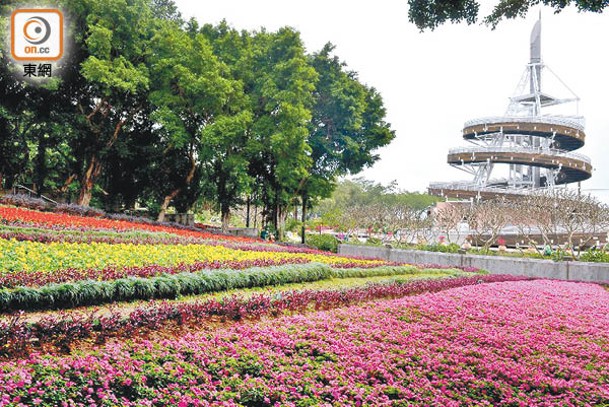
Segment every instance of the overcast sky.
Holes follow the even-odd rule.
[[[549,8],[534,8],[526,18],[501,22],[494,31],[483,25],[447,24],[433,31],[420,32],[407,18],[408,7],[406,0],[363,1],[359,0],[311,0],[298,2],[281,0],[243,0],[201,1],[175,0],[184,18],[195,17],[200,23],[217,23],[224,18],[234,28],[253,30],[262,27],[273,31],[283,26],[293,27],[300,32],[308,52],[316,52],[328,41],[336,45],[335,53],[353,70],[359,73],[360,80],[380,91],[387,109],[387,120],[396,132],[396,138],[389,146],[379,150],[381,159],[360,175],[384,184],[396,179],[401,189],[424,192],[430,182],[471,179],[468,175],[446,164],[446,155],[450,148],[468,145],[461,137],[462,124],[467,120],[480,117],[503,115],[529,60],[529,36],[541,9],[542,16],[542,60],[580,97],[579,112],[586,120],[586,145],[577,151],[590,157],[595,170],[591,179],[582,183],[582,190],[590,192],[609,203],[609,101],[609,58],[606,49],[609,38],[609,14],[577,13],[572,7],[557,15]],[[494,2],[483,2],[483,12],[488,11]]]

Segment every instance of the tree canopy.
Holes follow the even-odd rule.
[[[184,21],[172,0],[55,0],[66,15],[69,54],[54,68],[57,76],[43,83],[21,81],[18,64],[0,50],[0,189],[9,190],[19,183],[59,200],[97,206],[112,211],[131,209],[138,203],[163,218],[170,205],[183,212],[202,205],[220,212],[225,228],[233,210],[242,205],[259,207],[268,225],[279,230],[292,206],[301,205],[305,208],[332,193],[339,176],[356,173],[378,160],[377,149],[391,142],[395,135],[385,120],[385,111],[380,93],[363,83],[334,55],[331,43],[315,53],[308,53],[297,30],[285,27],[274,31],[239,31],[225,23],[201,26],[194,20]],[[9,1],[0,6],[0,26],[5,27],[17,1]]]
[[[322,200],[316,209],[317,214],[326,225],[346,230],[358,228],[364,229],[370,227],[390,228],[395,221],[406,221],[406,218],[417,219],[423,218],[429,207],[442,199],[436,196],[399,190],[395,181],[386,186],[363,178],[356,178],[352,180],[341,180],[329,198]],[[398,229],[397,224],[394,229]]]
[[[409,21],[413,23],[421,30],[430,29],[432,30],[447,22],[473,24],[479,21],[479,15],[480,3],[475,0],[408,0],[409,10]],[[494,29],[502,19],[511,19],[525,16],[531,7],[542,4],[553,8],[556,13],[560,12],[566,7],[573,5],[581,12],[602,12],[609,4],[606,0],[499,0],[489,15],[481,17],[482,22],[490,26]]]

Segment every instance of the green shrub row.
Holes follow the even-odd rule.
[[[579,258],[580,261],[591,262],[602,262],[609,263],[609,253],[604,250],[595,249],[591,249],[586,252],[581,254]]]
[[[335,278],[361,278],[381,276],[403,275],[410,274],[420,274],[421,270],[414,266],[382,266],[375,268],[360,268],[338,269],[334,269],[333,272]]]
[[[383,266],[376,268],[333,269],[327,265],[319,263],[307,263],[265,267],[257,267],[241,270],[206,270],[194,273],[164,274],[160,276],[148,278],[132,277],[108,281],[88,280],[48,285],[41,287],[20,287],[13,289],[0,289],[0,311],[50,309],[70,308],[79,306],[96,305],[118,301],[126,301],[160,299],[172,299],[186,295],[195,295],[237,289],[319,281],[334,278],[358,278],[413,274],[420,274],[421,270],[413,266]]]
[[[150,278],[131,277],[109,281],[99,281],[89,280],[57,284],[51,284],[41,287],[20,287],[13,289],[0,289],[0,311],[16,310],[49,309],[65,308],[88,305],[96,305],[118,301],[123,301],[176,298],[181,295],[195,295],[233,289],[257,287],[324,280],[334,277],[333,271],[328,265],[316,263],[285,265],[269,267],[258,267],[241,270],[209,270],[193,273],[166,274]]]

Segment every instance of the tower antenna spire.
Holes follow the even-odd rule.
[[[530,67],[531,71],[530,80],[530,93],[536,95],[541,92],[541,18],[535,24],[531,33],[530,44]],[[539,114],[540,106],[537,106],[537,110],[536,114]]]

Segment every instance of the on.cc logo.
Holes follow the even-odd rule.
[[[35,16],[28,19],[23,28],[23,33],[27,42],[34,45],[38,45],[43,43],[47,41],[51,34],[51,27],[48,21],[44,18],[40,16]]]
[[[64,48],[63,50],[64,40],[63,36],[64,30],[64,26],[63,13],[57,9],[17,9],[12,13],[11,20],[11,52],[12,56],[15,61],[57,61],[63,56]]]

